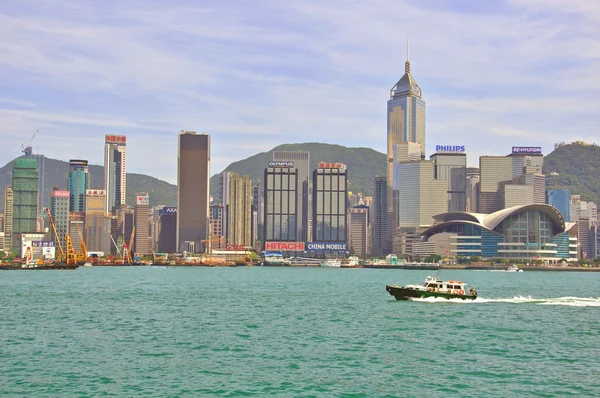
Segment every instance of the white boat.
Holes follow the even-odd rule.
[[[519,268],[515,265],[512,265],[506,269],[506,272],[523,272],[523,270]]]
[[[320,262],[320,266],[323,267],[341,267],[341,261],[342,260],[333,258],[331,259],[325,259],[325,260]]]

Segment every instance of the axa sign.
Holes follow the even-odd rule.
[[[440,145],[436,145],[436,152],[465,152],[465,146],[457,146],[459,145],[452,146]]]
[[[270,242],[265,242],[265,251],[305,251],[305,242],[278,242],[272,241]]]
[[[177,214],[177,207],[164,207],[161,212],[163,215],[170,214]]]
[[[542,152],[542,148],[540,147],[512,147],[512,153],[515,154],[527,153],[530,154],[541,154]]]

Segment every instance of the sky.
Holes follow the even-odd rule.
[[[77,158],[103,165],[104,134],[127,135],[127,172],[147,174],[175,184],[177,176],[177,136],[182,129],[211,135],[211,174],[219,173],[229,164],[285,143],[319,142],[386,151],[386,106],[390,90],[403,74],[409,32],[411,72],[421,88],[427,105],[426,154],[433,154],[436,145],[465,145],[469,165],[476,166],[480,155],[507,155],[513,146],[542,146],[545,154],[552,152],[555,142],[581,140],[592,143],[600,141],[600,3],[596,0],[507,0],[490,2],[477,0],[296,0],[288,2],[253,0],[189,1],[1,0],[0,17],[0,166],[20,155],[23,146],[30,142],[36,152],[61,161]]]

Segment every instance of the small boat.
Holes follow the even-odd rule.
[[[331,259],[327,259],[323,261],[320,262],[320,266],[323,267],[341,267],[341,261],[340,259],[332,258]]]
[[[523,270],[519,268],[515,265],[514,264],[512,265],[506,269],[506,272],[523,272]]]
[[[473,286],[467,292],[467,284],[461,281],[453,280],[442,281],[439,277],[439,273],[433,276],[428,276],[423,284],[408,284],[404,286],[392,285],[394,286],[386,285],[386,291],[398,300],[410,300],[414,298],[420,298],[437,297],[447,299],[452,299],[473,300],[477,298],[477,292]]]

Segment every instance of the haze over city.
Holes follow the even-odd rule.
[[[0,11],[0,126],[2,137],[0,162],[4,164],[20,154],[21,146],[39,129],[33,144],[34,151],[56,159],[83,158],[102,165],[104,134],[128,135],[128,172],[149,174],[175,184],[177,135],[181,129],[211,133],[211,175],[219,172],[232,162],[284,143],[314,141],[386,150],[386,105],[390,89],[403,74],[406,57],[406,34],[410,31],[410,59],[413,73],[427,99],[427,156],[434,152],[435,145],[465,145],[470,165],[475,165],[480,155],[506,155],[513,145],[542,147],[549,154],[555,141],[597,141],[600,103],[600,9],[595,1],[519,0],[498,2],[452,1],[379,1],[361,4],[338,1],[306,1],[281,4],[266,2],[243,3],[227,1],[202,6],[186,1],[170,2],[167,9],[163,2],[28,2],[7,0]]]

